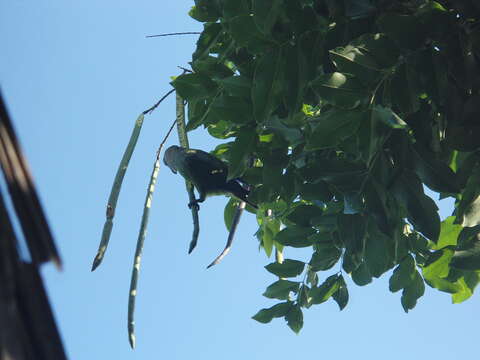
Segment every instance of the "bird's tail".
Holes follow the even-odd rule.
[[[245,202],[251,206],[256,209],[258,209],[258,207],[247,199],[250,192],[248,185],[241,180],[239,179],[231,179],[233,180],[229,180],[226,184],[226,190],[234,196],[239,199]]]

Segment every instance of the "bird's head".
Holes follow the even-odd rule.
[[[181,147],[174,145],[172,146],[171,146],[165,151],[163,160],[164,164],[170,168],[172,172],[176,174],[177,172],[177,168],[175,165],[178,153]]]

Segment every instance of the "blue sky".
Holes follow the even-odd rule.
[[[136,314],[137,350],[129,350],[126,328],[127,297],[134,251],[147,183],[157,147],[175,116],[173,96],[147,118],[121,193],[110,246],[102,266],[91,274],[90,265],[95,254],[104,220],[105,205],[116,168],[136,117],[169,90],[170,76],[179,74],[178,66],[186,66],[194,49],[196,35],[148,39],[144,35],[182,31],[201,31],[201,25],[188,17],[187,13],[193,1],[19,1],[0,2],[0,84],[30,164],[65,266],[61,274],[51,265],[44,266],[43,273],[69,358],[78,360],[105,359],[252,359],[305,357],[373,359],[434,358],[438,360],[471,356],[476,348],[477,335],[473,320],[480,304],[478,294],[462,305],[451,305],[450,297],[427,287],[426,294],[409,314],[403,313],[398,294],[388,292],[388,275],[365,287],[356,287],[349,278],[350,303],[344,311],[339,312],[336,303],[330,302],[305,310],[305,326],[297,337],[280,318],[265,326],[250,319],[260,308],[275,304],[260,295],[275,278],[262,268],[271,261],[258,248],[255,217],[249,213],[244,215],[231,253],[216,267],[206,270],[206,266],[223,248],[227,234],[223,221],[224,197],[211,198],[201,207],[201,230],[198,248],[190,255],[186,255],[191,233],[191,221],[182,179],[161,167],[154,199],[140,276]],[[216,143],[201,129],[189,135],[191,146],[211,151]],[[306,254],[288,249],[286,257],[308,260]],[[442,215],[450,210],[442,205]]]

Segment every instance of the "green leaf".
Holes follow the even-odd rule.
[[[325,214],[319,217],[311,219],[311,223],[319,232],[318,237],[315,241],[321,242],[326,241],[322,239],[326,236],[331,239],[331,231],[334,231],[337,227],[337,213],[332,213],[330,214]],[[310,236],[312,239],[315,235]],[[330,210],[332,209],[330,206]]]
[[[278,194],[280,190],[283,179],[284,181],[283,172],[283,164],[277,164],[272,161],[265,161],[262,168],[262,179],[263,185],[268,187],[274,192]]]
[[[420,21],[422,23],[430,38],[441,41],[453,31],[452,27],[453,27],[455,23],[454,14],[447,10],[441,5],[435,1],[429,1],[420,6],[416,14]]]
[[[357,191],[359,190],[366,175],[366,171],[363,164],[344,159],[328,159],[320,158],[315,161],[300,169],[300,174],[306,182],[315,183],[322,181],[332,185],[345,192],[350,191]]]
[[[414,170],[422,181],[431,189],[437,192],[456,193],[460,191],[455,174],[447,164],[435,158],[433,152],[425,148],[417,143],[414,147],[413,152],[413,162]]]
[[[323,212],[322,209],[317,206],[313,205],[308,205],[302,204],[297,206],[287,215],[286,219],[297,225],[301,226],[305,226],[307,227],[311,225],[311,219],[317,217],[321,216]]]
[[[280,15],[284,5],[282,0],[273,0],[269,1],[259,0],[253,0],[253,18],[256,25],[260,31],[266,35],[269,35],[279,16]]]
[[[328,277],[321,285],[317,287],[313,287],[310,292],[311,300],[311,304],[318,304],[322,303],[326,301],[340,288],[339,275],[336,274]]]
[[[428,285],[442,291],[454,294],[461,290],[461,285],[446,279],[450,272],[450,268],[449,266],[454,253],[454,251],[448,248],[443,248],[445,249],[433,253],[427,261],[423,269],[423,276]]]
[[[212,80],[205,76],[199,74],[192,73],[188,74],[184,74],[177,77],[170,84],[177,90],[181,97],[185,99],[190,102],[191,101],[202,99],[205,99],[213,95],[216,89],[216,84]]]
[[[315,246],[315,251],[312,255],[311,259],[309,263],[313,271],[327,270],[334,266],[340,258],[342,251],[336,247],[335,247],[333,243],[327,243],[317,243]]]
[[[351,41],[350,45],[356,48],[363,54],[372,58],[380,69],[387,69],[398,63],[399,52],[400,54],[398,47],[384,34],[379,33],[373,34],[366,33]]]
[[[259,30],[255,24],[253,18],[250,14],[242,15],[238,15],[228,20],[229,34],[235,40],[236,44],[243,47],[247,47],[250,52],[255,53],[262,53],[265,49],[268,44],[269,44],[266,38]]]
[[[228,94],[235,97],[242,97],[250,100],[251,94],[251,85],[252,87],[251,79],[245,76],[239,75],[241,76],[232,76],[216,80],[217,84],[218,82]]]
[[[480,224],[480,166],[477,164],[472,173],[468,179],[466,186],[462,194],[461,200],[457,207],[456,214],[457,214],[457,218],[456,222],[461,224],[464,227],[473,227]]]
[[[480,225],[478,225],[474,227],[464,227],[460,233],[457,240],[458,245],[456,250],[464,250],[472,246],[475,241],[476,243],[478,234],[480,234]]]
[[[413,50],[423,45],[425,40],[424,35],[423,28],[419,20],[415,16],[403,15],[392,13],[384,13],[377,21],[377,23],[383,33],[385,33],[399,45],[400,47]]]
[[[389,223],[389,217],[394,212],[392,208],[387,205],[387,201],[390,197],[387,192],[383,184],[379,183],[376,179],[372,178],[367,181],[365,185],[364,196],[364,205],[366,209],[368,209],[374,218],[378,226],[383,232],[388,233],[390,228]]]
[[[224,0],[223,2],[222,0],[223,6],[223,16],[227,19],[241,15],[249,15],[250,11],[250,1],[248,0]]]
[[[364,200],[363,195],[358,192],[354,191],[350,191],[352,192],[348,192],[344,193],[343,198],[344,208],[343,213],[346,214],[350,215],[362,213],[364,209]]]
[[[303,134],[301,130],[295,127],[290,127],[284,124],[281,119],[276,116],[270,116],[264,123],[265,129],[270,130],[284,138],[286,141],[292,145],[297,145],[303,141]]]
[[[381,122],[394,129],[404,129],[408,127],[407,123],[400,118],[394,111],[389,108],[386,108],[380,105],[377,105],[373,108],[372,115],[376,120]]]
[[[464,274],[462,278],[466,285],[472,294],[480,281],[480,272],[476,271],[462,271],[463,275]]]
[[[310,291],[310,289],[307,285],[303,284],[302,284],[297,295],[297,304],[301,307],[305,308],[309,308],[311,305],[310,301],[311,299],[309,295]]]
[[[367,113],[363,111],[351,111],[339,109],[331,109],[331,110],[323,113],[317,118],[312,121],[314,129],[308,140],[306,150],[315,150],[332,147],[336,146],[347,138],[353,135],[358,129],[362,121],[366,121],[366,117]]]
[[[441,291],[446,292],[451,294],[455,294],[462,291],[462,287],[457,283],[459,282],[452,282],[446,279],[435,277],[436,278],[429,279],[425,279],[425,281],[428,285]]]
[[[461,231],[463,229],[461,225],[454,224],[455,218],[454,216],[450,216],[441,222],[441,226],[439,239],[437,244],[433,245],[431,249],[437,250],[441,249],[447,246],[453,246],[457,245],[457,240]]]
[[[448,97],[447,93],[448,89],[448,78],[449,74],[448,65],[449,59],[444,54],[432,48],[432,49],[426,49],[417,53],[411,58],[411,62],[420,76],[419,81],[423,90],[435,103],[444,105]],[[432,129],[432,123],[426,122],[420,125],[426,129]],[[432,135],[431,131],[428,136]],[[428,135],[426,131],[424,135]]]
[[[313,241],[308,239],[308,237],[316,232],[313,228],[309,227],[295,226],[288,226],[282,230],[276,235],[275,240],[279,243],[285,246],[298,247],[307,247],[313,245]]]
[[[454,251],[448,248],[443,249],[433,253],[428,260],[427,264],[423,268],[423,277],[427,280],[433,279],[436,277],[444,278],[448,276],[449,272],[449,265],[452,258],[454,254]]]
[[[284,68],[284,58],[280,49],[276,48],[262,56],[257,60],[253,80],[252,95],[254,114],[255,120],[259,123],[265,122],[279,104],[281,99],[280,97]]]
[[[269,286],[267,288],[263,295],[268,298],[273,298],[281,300],[288,300],[290,292],[297,292],[300,284],[299,282],[294,282],[286,280],[281,279],[273,283]]]
[[[218,59],[218,57],[208,55],[193,61],[191,63],[194,73],[199,73],[213,79],[222,78],[227,77],[233,75],[233,70],[223,61]]]
[[[203,22],[215,22],[218,18],[220,14],[218,10],[214,1],[204,0],[196,0],[194,5],[189,12],[189,16],[198,21]]]
[[[270,257],[273,247],[274,242],[274,238],[279,231],[280,227],[280,221],[270,216],[265,215],[261,212],[257,212],[257,220],[260,226],[260,228],[256,234],[260,241],[261,245],[264,249],[267,257]]]
[[[204,123],[206,112],[208,111],[208,107],[206,103],[205,99],[201,99],[188,102],[188,122],[186,127],[186,131],[190,131],[195,129]]]
[[[391,292],[395,292],[408,286],[414,280],[415,276],[416,267],[415,266],[415,261],[409,253],[401,262],[394,271],[389,281],[389,288]]]
[[[323,100],[329,103],[343,108],[352,109],[360,105],[361,102],[366,100],[368,94],[364,86],[354,77],[352,75],[336,72],[334,73],[321,75],[312,81],[310,85],[315,93]]]
[[[340,275],[337,281],[339,283],[339,287],[337,291],[332,295],[333,298],[337,303],[341,311],[342,310],[346,307],[346,306],[348,302],[349,298],[348,288],[342,275]]]
[[[334,49],[329,51],[330,58],[340,72],[345,73],[352,74],[366,84],[370,84],[379,81],[382,75],[379,66],[367,49],[361,47],[357,47],[353,45],[347,45],[347,46]]]
[[[415,68],[409,64],[404,63],[398,67],[392,77],[390,83],[389,81],[392,100],[393,105],[399,109],[403,114],[404,117],[407,114],[414,113],[420,109],[420,104],[421,86],[419,83],[419,76],[417,73]]]
[[[285,319],[287,322],[287,324],[297,335],[303,326],[303,314],[301,309],[298,305],[290,308],[289,312],[286,314]]]
[[[229,151],[229,164],[228,179],[233,179],[238,177],[245,171],[246,167],[248,158],[253,150],[255,146],[256,140],[256,133],[253,129],[249,128],[243,128],[241,132],[237,136]]]
[[[405,312],[407,312],[415,307],[418,299],[424,294],[425,289],[425,285],[423,280],[421,276],[418,271],[415,271],[414,277],[411,283],[406,287],[404,289],[402,293],[401,302]]]
[[[451,264],[451,266],[458,269],[467,270],[480,270],[480,240],[476,240],[476,241],[472,243],[467,247],[461,250],[455,252]]]
[[[264,267],[269,271],[269,272],[280,277],[294,277],[300,275],[304,269],[305,263],[301,261],[289,259],[285,259],[282,263],[274,262]]]
[[[290,310],[293,306],[293,302],[289,301],[285,302],[279,303],[269,308],[260,309],[255,315],[251,318],[261,323],[268,323],[274,318],[284,317]]]
[[[299,194],[303,200],[311,201],[316,200],[324,202],[328,202],[332,199],[333,195],[329,188],[327,183],[321,181],[314,184],[307,183],[303,184],[299,184]]]
[[[422,185],[416,175],[408,171],[404,171],[394,184],[393,188],[395,197],[405,206],[408,212],[408,220],[412,223],[416,230],[421,232],[427,237],[434,242],[438,241],[440,230],[440,220],[437,207],[433,200],[424,194]]]
[[[199,38],[197,42],[197,46],[195,51],[192,55],[193,60],[199,59],[209,54],[211,49],[216,45],[222,33],[222,27],[220,23],[208,23],[204,25],[204,29]]]
[[[451,160],[449,165],[454,172],[456,173],[459,185],[462,189],[466,186],[468,179],[471,175],[477,164],[479,160],[476,153],[454,151],[452,155]]]
[[[372,282],[372,276],[370,273],[368,268],[364,262],[362,262],[357,268],[351,272],[352,279],[355,283],[356,284],[360,286],[364,286]]]
[[[242,125],[253,122],[253,111],[250,103],[243,98],[239,97],[227,96],[225,95],[216,97],[211,104],[209,110],[210,111],[209,115],[216,118],[218,122],[219,121],[223,120],[231,123],[237,125]]]
[[[452,294],[452,301],[454,304],[463,302],[469,298],[473,295],[473,292],[469,287],[465,281],[463,277],[456,282],[460,288],[459,289],[458,291]]]
[[[343,267],[347,273],[351,273],[361,262],[363,258],[363,254],[366,237],[366,225],[365,218],[360,215],[349,215],[345,214],[343,215],[339,215],[337,219],[339,232],[340,237],[345,245],[345,251]],[[348,259],[351,261],[346,261]]]
[[[375,225],[371,221],[368,226],[368,233],[366,242],[365,247],[365,262],[369,270],[370,274],[377,278],[381,276],[388,268],[391,260],[389,256],[388,248],[388,244],[391,240],[384,234],[377,229],[376,225]]]
[[[285,73],[285,77],[284,81],[288,85],[284,94],[284,102],[289,112],[289,118],[293,118],[295,115],[302,114],[298,111],[301,109],[304,102],[304,98],[307,85],[311,75],[310,75],[307,55],[302,46],[302,40],[305,40],[305,37],[294,45],[286,47],[285,54],[286,58]],[[305,118],[303,116],[299,118]]]

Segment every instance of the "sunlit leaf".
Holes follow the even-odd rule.
[[[310,292],[311,300],[312,304],[318,304],[322,303],[326,301],[339,289],[341,284],[341,280],[339,280],[339,275],[332,275],[327,278],[320,286],[312,288]]]

